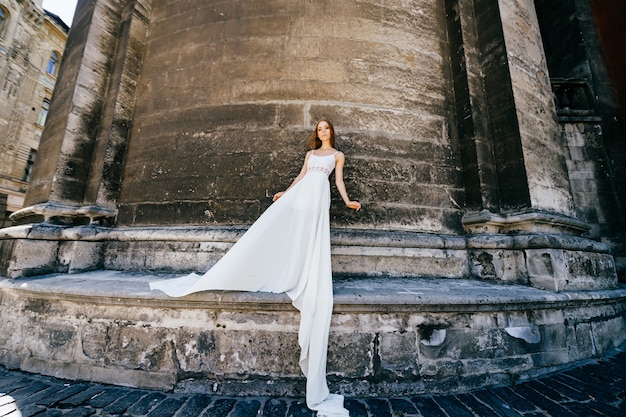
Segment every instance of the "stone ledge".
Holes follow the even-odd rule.
[[[500,233],[463,236],[435,234],[397,230],[373,230],[334,228],[330,231],[332,246],[343,246],[441,249],[452,250],[479,249],[509,249],[548,248],[607,253],[610,249],[604,243],[577,236],[553,233],[504,234]],[[147,242],[151,241],[188,242],[208,242],[235,243],[247,229],[247,226],[175,227],[128,227],[112,228],[92,225],[71,227],[42,223],[15,226],[0,229],[0,240],[13,239],[102,242]]]
[[[148,289],[148,281],[175,276],[171,274],[137,273],[103,270],[77,274],[54,274],[28,278],[0,280],[0,365],[65,378],[186,392],[210,391],[220,395],[302,395],[303,379],[298,364],[298,313],[284,294],[208,291],[174,299]],[[333,390],[348,395],[413,395],[421,393],[456,392],[507,383],[533,375],[541,375],[582,360],[602,355],[623,342],[626,334],[626,289],[566,292],[556,293],[519,285],[460,279],[361,277],[335,280],[335,308],[329,338],[328,375]]]
[[[585,223],[573,217],[558,213],[554,213],[537,210],[533,210],[511,213],[493,213],[487,210],[483,210],[477,213],[467,213],[463,215],[462,222],[464,229],[470,233],[561,233],[579,236],[589,231],[591,227]]]
[[[53,202],[48,202],[26,207],[17,211],[10,216],[12,220],[21,223],[35,219],[39,220],[42,219],[46,222],[61,224],[83,224],[86,222],[90,224],[97,224],[102,223],[107,224],[111,224],[117,215],[117,210],[92,205],[90,206],[77,206]]]
[[[334,294],[335,312],[395,312],[499,311],[526,309],[560,308],[581,304],[600,304],[618,299],[626,300],[626,287],[610,290],[554,292],[521,285],[478,281],[473,279],[431,278],[363,277],[349,278],[343,277],[334,281]],[[14,290],[40,299],[58,299],[60,294],[66,300],[133,306],[178,308],[204,308],[209,302],[212,309],[244,310],[293,311],[290,300],[286,295],[262,292],[207,291],[178,298],[172,298],[159,291],[150,291],[147,284],[151,281],[175,277],[181,274],[139,273],[135,272],[103,270],[76,274],[53,274],[16,280],[0,279],[0,291]]]
[[[456,279],[475,278],[479,281],[505,282],[536,287],[552,291],[568,291],[613,289],[618,282],[614,260],[606,245],[583,237],[563,234],[534,233],[520,234],[485,234],[462,236],[444,235],[392,230],[333,229],[331,236],[333,272],[339,277],[423,277]],[[219,227],[174,227],[109,228],[98,226],[69,227],[43,223],[4,229],[0,229],[0,250],[6,255],[0,265],[0,275],[15,278],[55,273],[81,273],[92,270],[163,271],[179,274],[205,271],[218,261],[247,229],[243,226]]]

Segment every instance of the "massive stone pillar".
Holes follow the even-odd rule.
[[[164,3],[154,4],[149,38],[140,82],[120,201],[119,225],[180,225],[249,224],[269,205],[268,195],[285,188],[300,170],[306,138],[317,118],[330,117],[338,131],[338,147],[348,154],[347,183],[351,195],[363,202],[366,209],[359,214],[349,213],[341,207],[333,207],[334,225],[367,228],[378,227],[448,233],[460,232],[459,211],[452,201],[463,202],[462,183],[455,161],[459,158],[455,138],[450,136],[447,121],[450,115],[443,11],[437,2],[419,1],[404,5],[343,2],[253,1],[224,3],[200,2],[185,7]]]
[[[549,77],[534,6],[531,2],[459,1],[449,0],[447,4],[449,15],[451,39],[453,65],[460,69],[455,75],[454,83],[464,170],[467,180],[468,207],[480,214],[466,213],[464,224],[473,232],[484,230],[507,232],[513,222],[522,230],[550,230],[551,226],[563,227],[579,234],[585,231],[586,226],[572,218],[574,212]]]
[[[149,12],[149,2],[135,1],[121,1],[101,2],[79,1],[70,39],[67,44],[65,57],[46,128],[41,140],[41,157],[34,169],[25,206],[30,206],[15,215],[16,221],[41,220],[72,224],[103,220],[111,223],[116,214],[116,206],[127,139],[133,111],[135,90],[143,52]]]
[[[60,238],[57,232],[65,226],[90,225],[112,225],[117,215],[117,203],[129,129],[134,109],[135,90],[143,53],[149,15],[150,1],[121,1],[79,1],[74,21],[51,106],[50,116],[41,140],[39,157],[32,175],[24,208],[14,214],[13,220],[19,223],[40,225],[34,232],[23,228],[10,236],[19,238],[4,241],[3,273],[10,275],[34,274],[60,270],[89,269],[101,266],[102,243],[80,241],[74,238]]]

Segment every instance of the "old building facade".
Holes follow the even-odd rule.
[[[45,123],[68,34],[68,27],[60,18],[43,10],[41,1],[0,1],[0,77],[2,81],[0,107],[0,200],[6,202],[0,214],[0,228],[11,224],[8,215],[22,208],[26,189]]]
[[[329,350],[330,370],[345,389],[395,394],[421,388],[502,383],[602,354],[626,341],[626,292],[617,281],[625,263],[624,216],[626,168],[617,76],[611,70],[610,21],[594,0],[518,0],[310,1],[274,0],[206,1],[80,0],[47,123],[32,176],[24,208],[11,217],[19,224],[0,233],[0,270],[7,314],[23,318],[7,322],[0,360],[25,369],[112,382],[129,377],[142,386],[174,387],[203,379],[231,383],[231,390],[267,387],[266,380],[297,378],[297,365],[278,363],[273,352],[292,352],[297,319],[283,299],[263,296],[200,294],[178,301],[147,292],[147,273],[207,270],[271,202],[270,195],[287,187],[301,166],[306,138],[321,116],[334,121],[338,146],[347,156],[345,184],[364,209],[352,213],[335,203],[331,209],[333,269],[342,284]],[[37,351],[22,349],[31,339],[44,340]],[[27,277],[60,274],[34,282]],[[36,322],[40,333],[27,332]],[[437,287],[437,296],[423,295]]]
[[[55,100],[56,110],[42,141],[47,160],[36,164],[24,211],[15,214],[15,221],[51,220],[65,224],[97,223],[127,228],[164,227],[181,246],[175,252],[196,252],[192,245],[183,249],[186,232],[176,236],[176,226],[204,228],[250,224],[272,201],[266,196],[285,187],[299,168],[305,135],[315,119],[326,115],[336,123],[340,147],[348,153],[347,182],[366,208],[357,214],[332,207],[333,227],[349,234],[378,230],[457,236],[474,233],[553,232],[602,242],[621,266],[624,250],[624,141],[615,91],[605,63],[591,1],[568,0],[556,10],[542,1],[521,5],[517,1],[474,3],[450,0],[430,5],[415,2],[405,8],[347,2],[334,8],[325,3],[298,5],[243,3],[176,6],[138,1],[124,4],[84,6],[85,20],[67,51],[79,56],[66,65],[60,80],[69,86]],[[112,242],[93,265],[133,269],[134,265],[115,265],[127,248]],[[181,264],[174,258],[163,257],[151,268],[171,270],[207,268],[202,253],[195,264]],[[334,15],[313,26],[307,21],[315,13]],[[179,19],[188,19],[194,30],[179,31]],[[471,272],[466,269],[452,275],[466,276]],[[368,26],[357,34],[353,25]],[[488,31],[495,21],[501,29]]]

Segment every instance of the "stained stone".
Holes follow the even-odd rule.
[[[456,392],[541,374],[610,352],[626,339],[624,289],[617,284],[624,262],[624,184],[626,159],[614,101],[593,5],[583,2],[445,0],[400,2],[251,0],[246,2],[173,2],[100,0],[79,3],[23,208],[11,216],[16,225],[0,231],[0,363],[12,368],[66,378],[166,390],[185,387],[220,394],[302,394],[304,379],[298,365],[298,314],[285,294],[208,292],[175,299],[148,290],[148,281],[210,269],[271,203],[271,195],[289,185],[302,166],[307,136],[321,117],[335,122],[337,147],[346,154],[345,183],[351,197],[364,203],[361,212],[347,210],[333,184],[330,214],[335,307],[329,338],[328,370],[333,384],[355,395],[403,395],[432,392]],[[559,102],[563,81],[575,75],[592,99],[582,113]],[[118,399],[109,388],[89,402],[105,406]],[[133,413],[149,413],[148,396],[128,406]],[[76,394],[73,387],[55,393],[57,402]]]

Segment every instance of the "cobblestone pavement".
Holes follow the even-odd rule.
[[[611,356],[577,368],[509,387],[495,388],[454,395],[428,395],[393,398],[348,398],[345,403],[352,417],[399,417],[403,416],[436,417],[536,417],[540,416],[567,417],[599,416],[626,417],[626,352],[621,351]],[[259,397],[223,397],[201,394],[181,394],[129,388],[93,383],[67,381],[0,368],[0,392],[5,393],[4,399],[13,397],[23,417],[145,416],[150,417],[255,417],[259,416],[282,417],[314,417],[313,413],[306,408],[302,399]]]

